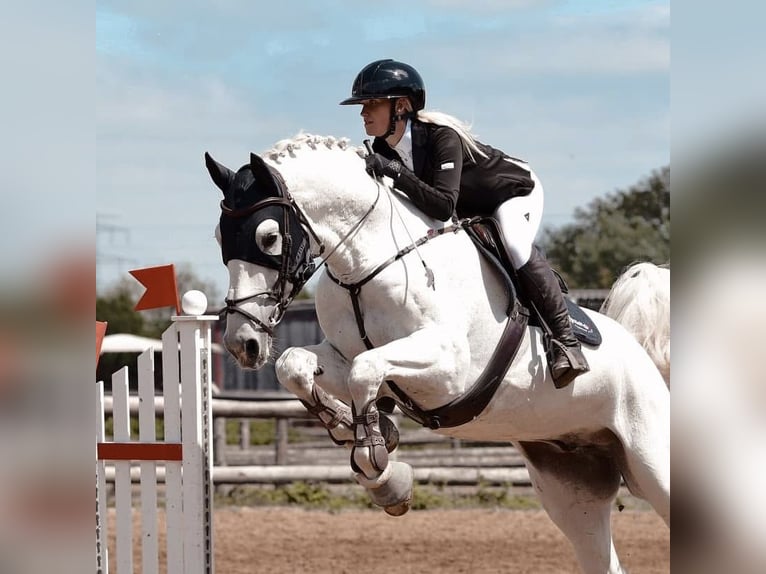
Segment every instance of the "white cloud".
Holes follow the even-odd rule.
[[[423,75],[429,89],[428,106],[472,120],[484,141],[526,157],[539,169],[549,195],[548,213],[570,215],[574,208],[619,186],[629,185],[667,161],[667,93],[669,54],[667,2],[629,3],[632,9],[606,9],[620,3],[592,2],[599,8],[585,14],[562,2],[481,0],[472,3],[438,0],[417,4],[396,0],[382,12],[392,17],[382,19],[351,2],[266,4],[255,13],[250,2],[233,1],[187,6],[184,22],[178,22],[178,2],[99,3],[128,16],[129,50],[100,50],[97,72],[97,168],[100,185],[96,209],[113,208],[120,216],[119,223],[134,228],[131,255],[145,264],[191,258],[218,278],[219,255],[211,238],[218,198],[201,161],[205,149],[233,169],[245,162],[250,151],[261,151],[300,130],[349,136],[359,143],[364,136],[357,109],[338,106],[362,65],[385,55],[413,63]]]
[[[651,5],[644,10],[587,18],[581,15],[552,18],[543,22],[536,21],[512,29],[508,26],[491,30],[484,28],[464,32],[459,41],[452,41],[448,38],[432,39],[421,42],[417,57],[437,68],[439,77],[450,74],[462,76],[481,78],[481,84],[491,83],[505,75],[517,79],[521,73],[539,77],[545,73],[558,77],[604,74],[615,75],[642,73],[668,74],[670,65],[670,41],[668,12]]]
[[[624,34],[616,32],[597,36],[585,34],[581,35],[567,35],[561,38],[559,43],[553,45],[547,42],[530,42],[525,45],[523,59],[515,59],[505,60],[508,71],[543,72],[562,74],[626,74],[648,72],[665,72],[669,70],[670,62],[670,52],[669,39],[641,34]]]
[[[549,6],[554,3],[552,0],[473,0],[469,2],[465,0],[427,0],[427,4],[436,8],[446,8],[451,9],[458,8],[463,11],[480,12],[505,12],[512,10],[524,8]]]
[[[250,151],[257,151],[267,146],[263,134],[281,132],[279,119],[260,112],[248,96],[215,77],[208,76],[189,78],[181,82],[131,73],[126,68],[102,67],[99,76],[99,96],[96,110],[98,147],[96,156],[98,179],[102,183],[97,192],[95,206],[97,212],[109,212],[114,216],[110,222],[129,231],[130,242],[126,245],[104,246],[104,255],[127,257],[133,262],[129,265],[109,264],[108,258],[99,264],[99,284],[103,285],[126,275],[126,269],[157,264],[191,261],[202,275],[217,282],[225,282],[225,269],[219,267],[220,255],[212,234],[218,215],[219,194],[210,181],[204,165],[203,155],[206,150],[234,170],[246,162]]]

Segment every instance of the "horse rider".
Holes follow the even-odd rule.
[[[374,137],[373,152],[365,159],[368,173],[389,176],[393,181],[394,187],[404,193],[426,215],[446,222],[452,217],[493,216],[501,228],[505,250],[516,271],[522,287],[552,332],[547,353],[551,374],[557,389],[566,386],[577,376],[588,371],[589,367],[572,329],[567,308],[558,280],[544,257],[533,243],[542,218],[543,186],[527,164],[475,139],[466,124],[448,114],[425,110],[426,91],[422,78],[412,66],[391,59],[373,61],[360,71],[353,82],[351,96],[341,101],[341,105],[362,104],[361,113],[366,133]]]

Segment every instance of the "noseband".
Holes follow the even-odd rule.
[[[260,296],[265,296],[271,299],[277,299],[274,295],[273,291],[266,291],[236,299],[225,298],[225,302],[226,306],[219,311],[219,319],[222,320],[229,314],[239,314],[254,322],[258,327],[269,335],[273,337],[273,329],[281,318],[281,313],[279,318],[276,318],[277,312],[275,307],[275,312],[269,319],[269,324],[265,323],[257,317],[240,307],[239,304]]]

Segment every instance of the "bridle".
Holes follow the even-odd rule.
[[[319,256],[324,250],[324,245],[317,235],[308,219],[289,193],[280,172],[268,167],[277,188],[278,196],[268,197],[244,208],[232,209],[226,205],[226,199],[221,201],[221,220],[228,218],[246,220],[266,208],[274,206],[282,208],[282,246],[280,255],[273,262],[271,257],[260,257],[257,261],[252,259],[246,260],[278,270],[277,278],[272,288],[235,299],[225,298],[225,307],[219,311],[219,317],[223,319],[230,314],[239,314],[253,322],[262,330],[271,336],[275,327],[282,318],[288,306],[317,269],[313,261],[314,256],[310,250],[309,233],[319,244]],[[276,302],[272,313],[266,322],[240,307],[243,303],[259,297],[263,297]],[[293,226],[296,221],[297,229],[293,230]],[[292,286],[288,291],[288,282]]]
[[[235,299],[225,298],[225,307],[218,312],[221,321],[230,314],[239,314],[253,322],[271,337],[275,327],[281,320],[287,308],[297,294],[314,274],[319,270],[343,243],[360,228],[375,208],[380,197],[380,187],[377,197],[365,213],[317,265],[313,258],[322,257],[326,247],[315,231],[308,218],[291,196],[281,175],[277,170],[269,167],[269,171],[274,179],[279,195],[266,198],[251,205],[240,209],[232,209],[226,205],[225,199],[220,202],[222,217],[238,219],[249,218],[266,208],[276,206],[282,208],[282,250],[277,263],[271,263],[261,259],[256,263],[278,270],[278,276],[272,288]],[[241,304],[259,297],[263,297],[276,302],[272,313],[266,322],[242,308]],[[309,235],[314,238],[319,248],[318,253],[314,254],[310,252]],[[291,223],[292,217],[298,224],[294,237],[292,232]],[[295,238],[299,246],[297,254],[292,254]],[[288,293],[287,286],[289,281],[291,288]]]

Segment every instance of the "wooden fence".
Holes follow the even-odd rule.
[[[293,398],[281,398],[274,400],[235,400],[214,397],[211,402],[213,421],[213,459],[212,480],[215,485],[232,484],[279,484],[297,481],[312,482],[344,483],[353,480],[349,462],[349,450],[335,445],[298,400]],[[417,428],[400,430],[400,447],[392,456],[412,465],[416,482],[450,485],[474,485],[479,484],[529,486],[529,477],[522,458],[512,445],[470,443],[438,435],[426,429]],[[249,424],[252,419],[275,419],[275,435],[272,445],[255,446],[250,444]],[[237,420],[238,438],[236,444],[227,444],[226,421]],[[309,435],[309,441],[291,442],[289,430],[298,425],[303,435]],[[138,413],[139,397],[130,397],[129,404],[131,413]],[[154,399],[155,412],[161,413],[163,408],[162,397]],[[133,468],[130,475],[133,480],[139,480],[141,468]],[[107,413],[112,407],[111,398],[106,396],[104,408]],[[107,481],[113,476],[113,470],[107,469]],[[158,480],[163,481],[163,474],[159,471]],[[402,415],[395,414],[398,424]]]

